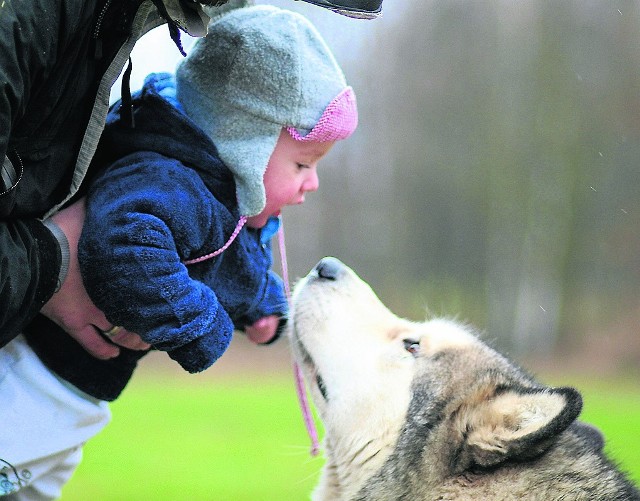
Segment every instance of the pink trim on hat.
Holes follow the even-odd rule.
[[[308,141],[327,142],[345,139],[351,135],[357,127],[358,117],[355,94],[351,87],[347,87],[333,100],[329,104],[325,109],[322,115],[311,131],[304,136],[301,136],[296,128],[292,127],[286,127],[289,133],[296,141]]]

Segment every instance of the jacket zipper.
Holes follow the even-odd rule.
[[[94,41],[94,59],[102,59],[102,41],[100,37],[102,26],[103,21],[107,11],[112,3],[112,0],[107,0],[100,12],[97,19],[93,33],[92,37]]]

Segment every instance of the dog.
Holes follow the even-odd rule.
[[[288,328],[294,358],[302,371],[325,432],[323,443],[325,463],[312,499],[316,501],[567,500],[640,500],[640,492],[603,453],[604,438],[596,428],[576,420],[583,406],[580,394],[573,387],[547,388],[483,342],[471,328],[448,319],[435,319],[419,323],[400,318],[387,309],[368,285],[337,258],[323,258],[294,288]]]

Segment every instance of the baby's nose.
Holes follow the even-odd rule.
[[[309,175],[305,180],[301,189],[305,192],[314,192],[318,190],[319,186],[319,179],[317,173],[314,168],[309,174]]]

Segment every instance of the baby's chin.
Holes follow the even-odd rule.
[[[265,212],[257,214],[258,215],[248,217],[246,224],[247,226],[255,229],[262,228],[267,224],[268,220],[272,217],[277,217],[281,215],[281,210],[279,210],[270,214]]]

